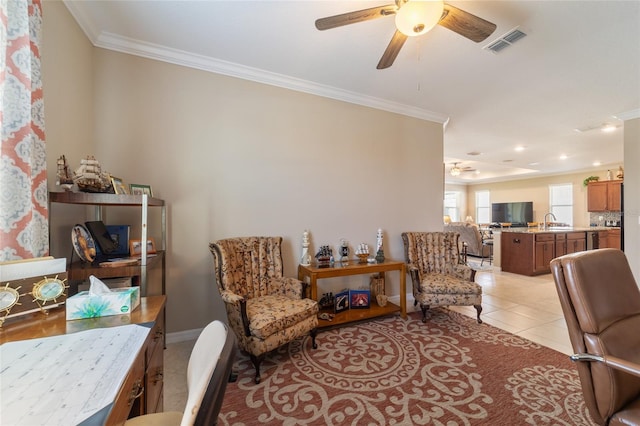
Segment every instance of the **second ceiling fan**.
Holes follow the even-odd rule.
[[[325,30],[351,24],[379,18],[395,14],[396,30],[390,42],[377,65],[377,69],[384,69],[391,66],[408,37],[421,35],[429,31],[437,24],[449,29],[475,42],[481,42],[491,35],[496,29],[496,25],[472,14],[439,0],[395,0],[395,4],[391,4],[327,17],[316,20],[315,25],[318,30]]]

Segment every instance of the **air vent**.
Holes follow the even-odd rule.
[[[526,34],[518,29],[515,28],[502,36],[496,40],[484,47],[484,49],[497,53],[506,48],[510,46],[517,41],[526,36]]]

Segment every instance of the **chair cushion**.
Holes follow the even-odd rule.
[[[424,276],[420,286],[420,292],[414,294],[415,299],[422,305],[426,305],[431,307],[442,306],[460,306],[481,305],[482,301],[482,289],[480,285],[474,282],[464,280],[451,275],[432,273]]]
[[[318,312],[318,303],[310,299],[293,299],[278,295],[271,295],[247,300],[247,315],[249,319],[249,327],[252,335],[260,339],[264,339],[273,334],[284,330],[302,321],[311,316],[315,316]]]
[[[482,289],[480,285],[474,282],[463,280],[454,276],[450,275],[434,273],[424,274],[420,287],[421,291],[428,293],[451,294],[465,294],[482,295]]]

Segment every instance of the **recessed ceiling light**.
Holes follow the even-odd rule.
[[[600,161],[596,161],[592,163],[592,165],[598,167],[596,166],[601,166],[601,162]]]
[[[474,151],[470,152],[468,152],[467,155],[472,156],[477,156],[482,154],[482,152]]]
[[[559,158],[562,160],[564,160],[568,158],[569,157],[565,154],[561,154]]]
[[[508,163],[506,162],[511,162],[514,160],[508,159],[507,160],[503,160],[503,162]]]
[[[612,124],[603,124],[600,131],[608,133],[612,132],[616,130],[617,126],[616,126]]]
[[[535,166],[541,164],[538,162],[532,162],[527,165],[531,166]]]
[[[520,152],[525,150],[525,147],[523,146],[516,146],[515,149],[515,151]]]

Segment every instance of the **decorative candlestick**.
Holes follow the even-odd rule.
[[[340,253],[341,257],[340,258],[340,262],[345,265],[348,264],[349,258],[349,250],[348,243],[345,239],[341,239],[340,249]]]
[[[310,244],[309,237],[309,233],[306,229],[303,233],[302,248],[303,246],[302,254],[300,262],[301,265],[306,266],[310,265],[311,263],[311,256],[309,253],[309,248]]]
[[[383,263],[385,258],[384,259],[383,238],[382,229],[378,229],[377,236],[377,243],[376,256],[375,258],[377,263]]]

